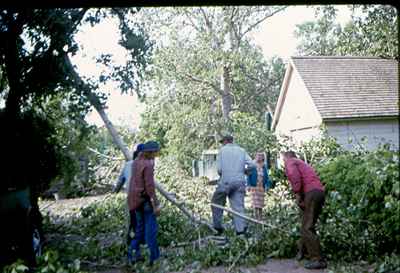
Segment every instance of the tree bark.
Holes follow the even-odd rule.
[[[221,80],[221,88],[223,92],[222,97],[222,104],[223,118],[225,122],[229,122],[230,118],[230,113],[232,109],[232,96],[230,84],[230,78],[229,67],[224,65]]]
[[[109,119],[104,109],[96,95],[94,94],[90,91],[86,92],[85,90],[85,93],[87,97],[92,105],[96,110],[102,119],[114,142],[117,146],[122,152],[124,156],[127,161],[132,159],[132,153],[131,153],[122,139],[119,135],[112,123]]]

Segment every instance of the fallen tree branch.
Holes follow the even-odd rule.
[[[105,268],[112,268],[119,269],[125,265],[123,264],[118,265],[112,264],[101,264],[94,262],[93,262],[86,260],[80,260],[81,263],[86,264],[93,267],[100,268],[98,267]]]
[[[121,157],[119,158],[107,156],[108,155],[103,154],[96,150],[90,147],[86,147],[89,148],[87,149],[97,154],[98,155],[103,156],[101,157],[107,158],[113,160],[125,160],[125,159]]]
[[[220,205],[213,203],[211,203],[211,206],[224,210],[241,218],[251,222],[265,226],[271,227],[271,228],[279,230],[285,233],[290,234],[289,232],[281,228],[255,219],[248,216],[242,214],[229,208],[224,207]]]
[[[185,203],[176,199],[173,194],[170,193],[163,188],[160,183],[156,182],[155,183],[156,189],[169,201],[179,208],[183,214],[187,216],[192,222],[203,225],[207,226],[211,231],[216,232],[216,231],[212,225],[212,224],[206,221],[201,219],[200,217],[196,217],[193,212],[192,212],[188,209],[185,207]]]
[[[208,237],[200,238],[198,240],[187,242],[183,242],[179,243],[174,246],[175,247],[177,248],[186,246],[191,245],[198,245],[200,248],[201,244],[203,244],[210,241],[224,241],[227,239],[223,236],[206,236]]]

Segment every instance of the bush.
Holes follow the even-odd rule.
[[[394,252],[399,253],[400,239],[400,222],[398,217],[400,208],[399,197],[399,159],[398,152],[393,152],[383,147],[374,152],[358,153],[347,153],[331,159],[318,167],[318,172],[322,181],[325,183],[327,196],[326,205],[321,216],[321,231],[323,238],[322,243],[324,248],[331,259],[345,259],[349,260],[364,258],[373,261],[376,256]]]

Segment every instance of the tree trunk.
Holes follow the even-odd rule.
[[[102,119],[112,138],[114,142],[117,146],[122,152],[124,156],[127,161],[132,159],[132,154],[128,149],[126,145],[114,127],[112,123],[105,112],[104,109],[96,95],[88,91],[89,92],[85,92],[89,100],[92,105],[96,110]]]
[[[230,80],[229,67],[224,65],[221,80],[221,88],[223,92],[222,97],[222,106],[223,118],[226,123],[228,123],[230,119],[230,114],[232,107],[232,97],[230,85]]]

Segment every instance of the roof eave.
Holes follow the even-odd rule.
[[[399,119],[399,115],[379,115],[375,116],[371,116],[349,117],[336,117],[326,118],[322,117],[322,120],[325,122],[345,121],[360,120],[373,120],[392,119]]]
[[[289,80],[291,76],[293,69],[293,64],[291,58],[289,60],[288,66],[286,70],[284,78],[280,92],[274,114],[272,123],[271,130],[274,131],[281,114],[282,107],[284,103],[286,97],[288,86]]]

